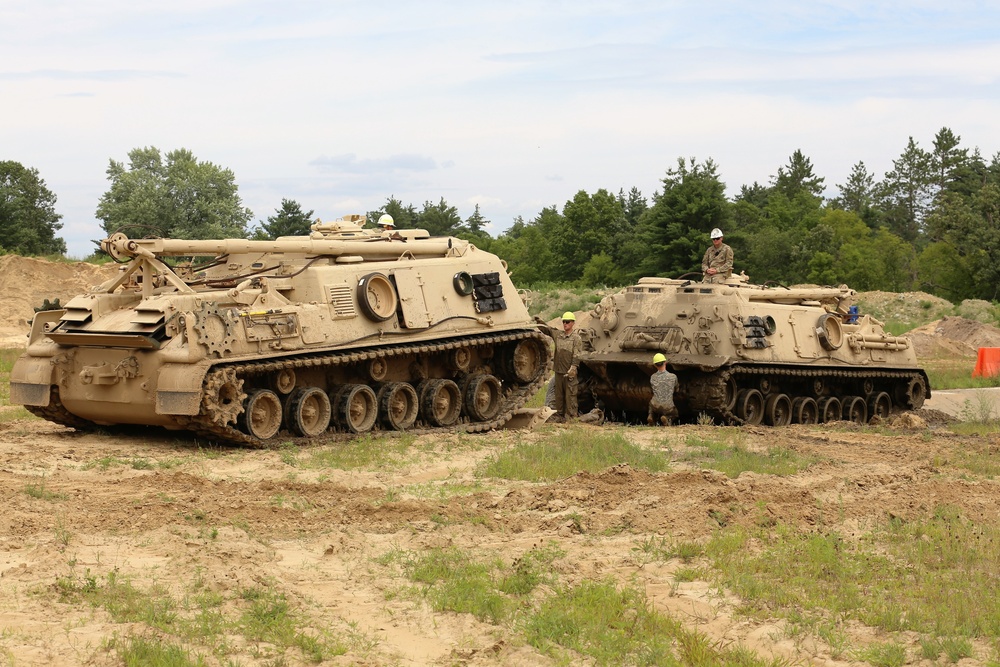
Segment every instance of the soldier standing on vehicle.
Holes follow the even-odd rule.
[[[577,393],[577,378],[579,359],[583,346],[581,337],[573,330],[576,318],[573,312],[567,311],[562,315],[562,332],[550,326],[538,317],[534,318],[544,332],[555,340],[555,349],[553,362],[555,386],[555,413],[549,420],[555,422],[563,422],[577,417],[578,410]]]
[[[702,262],[703,282],[710,283],[723,283],[731,276],[734,256],[731,248],[723,242],[723,233],[721,229],[715,227],[711,232],[712,246],[706,250]]]
[[[665,426],[670,425],[678,417],[678,412],[673,400],[673,395],[678,382],[677,376],[666,369],[666,356],[661,353],[656,353],[653,358],[653,362],[656,369],[650,379],[653,396],[649,404],[649,410],[646,424],[653,425],[657,423]]]

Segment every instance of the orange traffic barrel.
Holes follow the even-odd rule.
[[[973,377],[993,377],[1000,374],[1000,348],[993,347],[985,348],[978,348],[978,355],[976,364],[972,374]]]

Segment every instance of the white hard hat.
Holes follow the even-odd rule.
[[[377,225],[380,226],[390,227],[394,227],[394,221],[391,215],[383,214],[378,220]]]
[[[713,228],[710,235],[712,239],[722,238],[724,236],[722,230],[718,228]]]

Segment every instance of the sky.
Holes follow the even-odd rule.
[[[260,225],[290,198],[322,220],[378,209],[392,196],[417,208],[443,198],[467,219],[477,205],[496,236],[519,216],[531,221],[545,206],[561,207],[579,191],[638,189],[649,199],[678,159],[713,160],[730,197],[754,182],[765,184],[801,149],[833,197],[859,161],[880,179],[904,150],[910,137],[926,150],[945,126],[989,160],[1000,148],[1000,4],[991,2],[842,0],[838,1],[510,0],[339,0],[270,2],[226,0],[3,0],[0,10],[0,157],[35,169],[55,196],[70,256],[82,260],[105,234],[94,211],[110,184],[106,172],[111,160],[127,163],[132,148],[189,149],[198,160],[232,170],[242,200]]]

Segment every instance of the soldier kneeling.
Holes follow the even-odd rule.
[[[673,395],[677,385],[677,376],[666,369],[666,356],[661,353],[656,353],[652,359],[656,370],[650,379],[653,396],[649,404],[649,410],[647,418],[647,424],[651,425],[659,423],[665,426],[670,425],[678,417],[678,412],[673,400]]]

